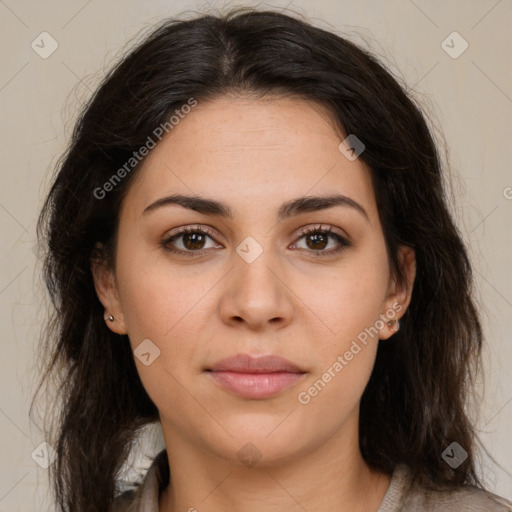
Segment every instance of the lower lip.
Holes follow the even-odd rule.
[[[294,384],[303,377],[303,373],[282,372],[268,373],[243,373],[227,371],[219,371],[217,372],[209,372],[213,379],[225,389],[235,394],[244,398],[255,399],[262,399],[269,398],[278,394]]]

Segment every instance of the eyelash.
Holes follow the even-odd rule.
[[[185,251],[174,248],[170,243],[179,238],[185,234],[198,233],[207,235],[214,240],[214,234],[210,229],[203,227],[186,226],[181,228],[172,236],[163,240],[162,245],[166,251],[177,254],[184,255],[188,257],[198,257],[209,251],[209,249],[194,251],[189,250]],[[303,251],[312,252],[316,257],[329,256],[339,253],[353,245],[350,242],[336,233],[332,233],[332,226],[327,229],[322,229],[319,224],[319,227],[309,227],[302,230],[299,234],[298,241],[307,235],[316,234],[328,235],[333,238],[339,243],[339,247],[335,249],[314,251],[316,250],[298,249]]]

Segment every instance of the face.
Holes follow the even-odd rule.
[[[142,383],[159,411],[168,451],[176,440],[225,459],[237,460],[248,450],[268,465],[312,450],[334,438],[356,444],[359,401],[372,371],[378,339],[388,339],[394,332],[383,320],[404,315],[411,291],[397,288],[391,275],[369,171],[360,159],[350,160],[338,149],[343,138],[326,112],[313,103],[295,99],[222,99],[198,103],[149,154],[128,192],[121,207],[115,272],[94,268],[98,296],[116,320],[108,325],[113,331],[128,334]],[[414,270],[414,253],[404,248],[400,254],[412,281]],[[215,201],[216,205],[194,202],[178,204],[168,198],[179,195]],[[305,196],[319,197],[317,202],[296,201]],[[322,202],[322,198],[340,196],[336,201]]]

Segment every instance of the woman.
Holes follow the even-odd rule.
[[[475,469],[475,430],[465,410],[480,360],[482,327],[471,294],[471,268],[463,242],[448,211],[439,156],[423,115],[390,74],[371,56],[347,40],[281,13],[241,10],[222,17],[206,16],[186,21],[167,20],[111,71],[81,115],[40,218],[40,232],[47,239],[46,281],[58,314],[47,339],[52,356],[47,375],[61,370],[63,408],[54,441],[58,457],[51,468],[59,511],[94,511],[348,510],[352,511],[447,510],[511,511],[511,505],[483,489]],[[115,498],[117,476],[141,427],[160,421],[166,448],[156,457],[141,486]]]

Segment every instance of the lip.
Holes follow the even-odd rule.
[[[291,362],[279,356],[271,355],[255,357],[245,354],[238,355],[219,361],[206,370],[214,381],[227,391],[244,398],[253,399],[266,399],[277,395],[299,381],[307,372]]]

